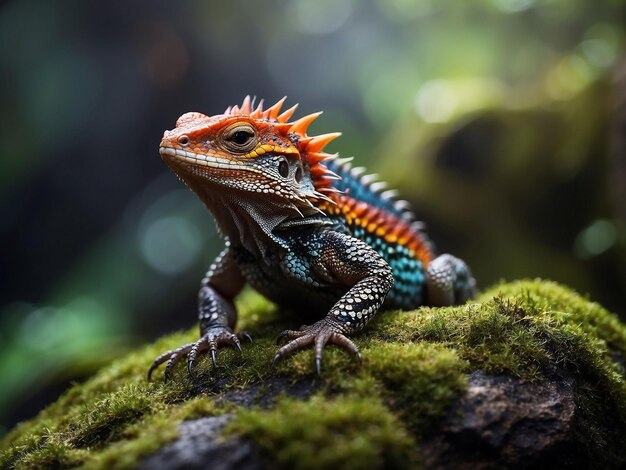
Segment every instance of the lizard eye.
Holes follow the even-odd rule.
[[[231,140],[238,145],[245,145],[253,136],[253,134],[249,133],[246,131],[236,131],[232,136]]]
[[[284,157],[283,156],[280,160],[278,167],[278,173],[284,178],[288,177],[289,175],[289,167],[288,163]]]
[[[257,143],[257,136],[256,131],[252,125],[246,123],[244,124],[240,124],[233,126],[225,131],[223,135],[222,140],[227,149],[236,153],[246,153],[254,149]]]

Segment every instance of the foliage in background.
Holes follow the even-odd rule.
[[[286,94],[305,111],[325,110],[313,131],[343,131],[334,149],[379,172],[416,205],[441,248],[467,258],[483,286],[502,277],[546,275],[591,293],[616,311],[624,301],[624,220],[616,219],[609,180],[612,112],[611,74],[624,50],[624,1],[548,0],[483,0],[474,2],[417,0],[230,2],[49,2],[45,0],[14,0],[0,8],[0,80],[2,158],[0,162],[2,277],[0,288],[0,432],[16,419],[31,416],[74,378],[83,377],[137,343],[195,321],[195,291],[202,274],[221,247],[210,217],[159,161],[157,146],[162,131],[189,109],[215,114],[250,92],[271,101]]]

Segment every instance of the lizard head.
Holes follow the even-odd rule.
[[[289,122],[298,105],[281,112],[285,98],[265,110],[261,101],[255,108],[250,97],[246,97],[241,105],[229,107],[223,114],[209,116],[196,112],[186,113],[179,118],[174,129],[165,132],[160,145],[160,154],[173,171],[209,206],[208,200],[216,201],[220,204],[228,204],[234,200],[244,201],[251,195],[258,204],[275,205],[285,211],[293,211],[301,216],[315,210],[316,204],[323,200],[330,201],[328,194],[334,192],[331,181],[337,177],[324,165],[324,161],[336,157],[323,152],[323,147],[341,133],[334,133],[317,136],[308,136],[306,131],[311,122],[322,113],[314,113],[295,121]]]

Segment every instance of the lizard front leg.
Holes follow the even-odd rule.
[[[311,262],[312,274],[324,283],[347,289],[346,293],[336,302],[325,318],[309,326],[304,326],[299,330],[286,330],[279,335],[277,342],[284,338],[292,340],[277,351],[272,364],[291,352],[314,345],[316,370],[320,374],[323,348],[328,343],[340,346],[351,352],[360,360],[360,354],[357,347],[347,336],[360,330],[372,319],[383,303],[394,282],[391,268],[381,256],[367,244],[353,237],[332,231],[326,231],[319,234],[321,248]],[[301,268],[295,260],[287,260],[283,267],[286,271],[293,270],[301,273]]]
[[[194,343],[189,343],[161,355],[154,360],[148,372],[149,380],[153,371],[161,364],[167,361],[165,369],[165,381],[170,378],[172,368],[183,358],[187,358],[188,370],[191,375],[198,354],[209,351],[214,366],[217,359],[216,355],[219,347],[226,345],[234,346],[241,351],[240,340],[241,336],[251,341],[250,337],[245,331],[236,335],[233,331],[236,321],[236,312],[233,302],[234,297],[240,292],[244,284],[244,278],[234,260],[232,250],[227,246],[217,258],[203,279],[199,293],[199,309],[200,339]]]

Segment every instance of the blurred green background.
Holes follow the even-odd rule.
[[[626,2],[577,0],[380,0],[186,1],[106,2],[23,0],[5,2],[0,9],[0,143],[1,258],[0,307],[0,435],[20,419],[28,418],[61,393],[71,381],[83,379],[108,360],[160,335],[196,322],[196,293],[201,277],[221,247],[211,217],[160,160],[157,148],[163,130],[172,128],[177,117],[188,110],[216,114],[251,93],[271,103],[285,95],[304,113],[325,110],[312,132],[343,131],[343,136],[330,147],[377,172],[411,202],[441,249],[466,258],[483,288],[501,279],[542,276],[566,283],[626,316],[626,62],[624,58]]]

